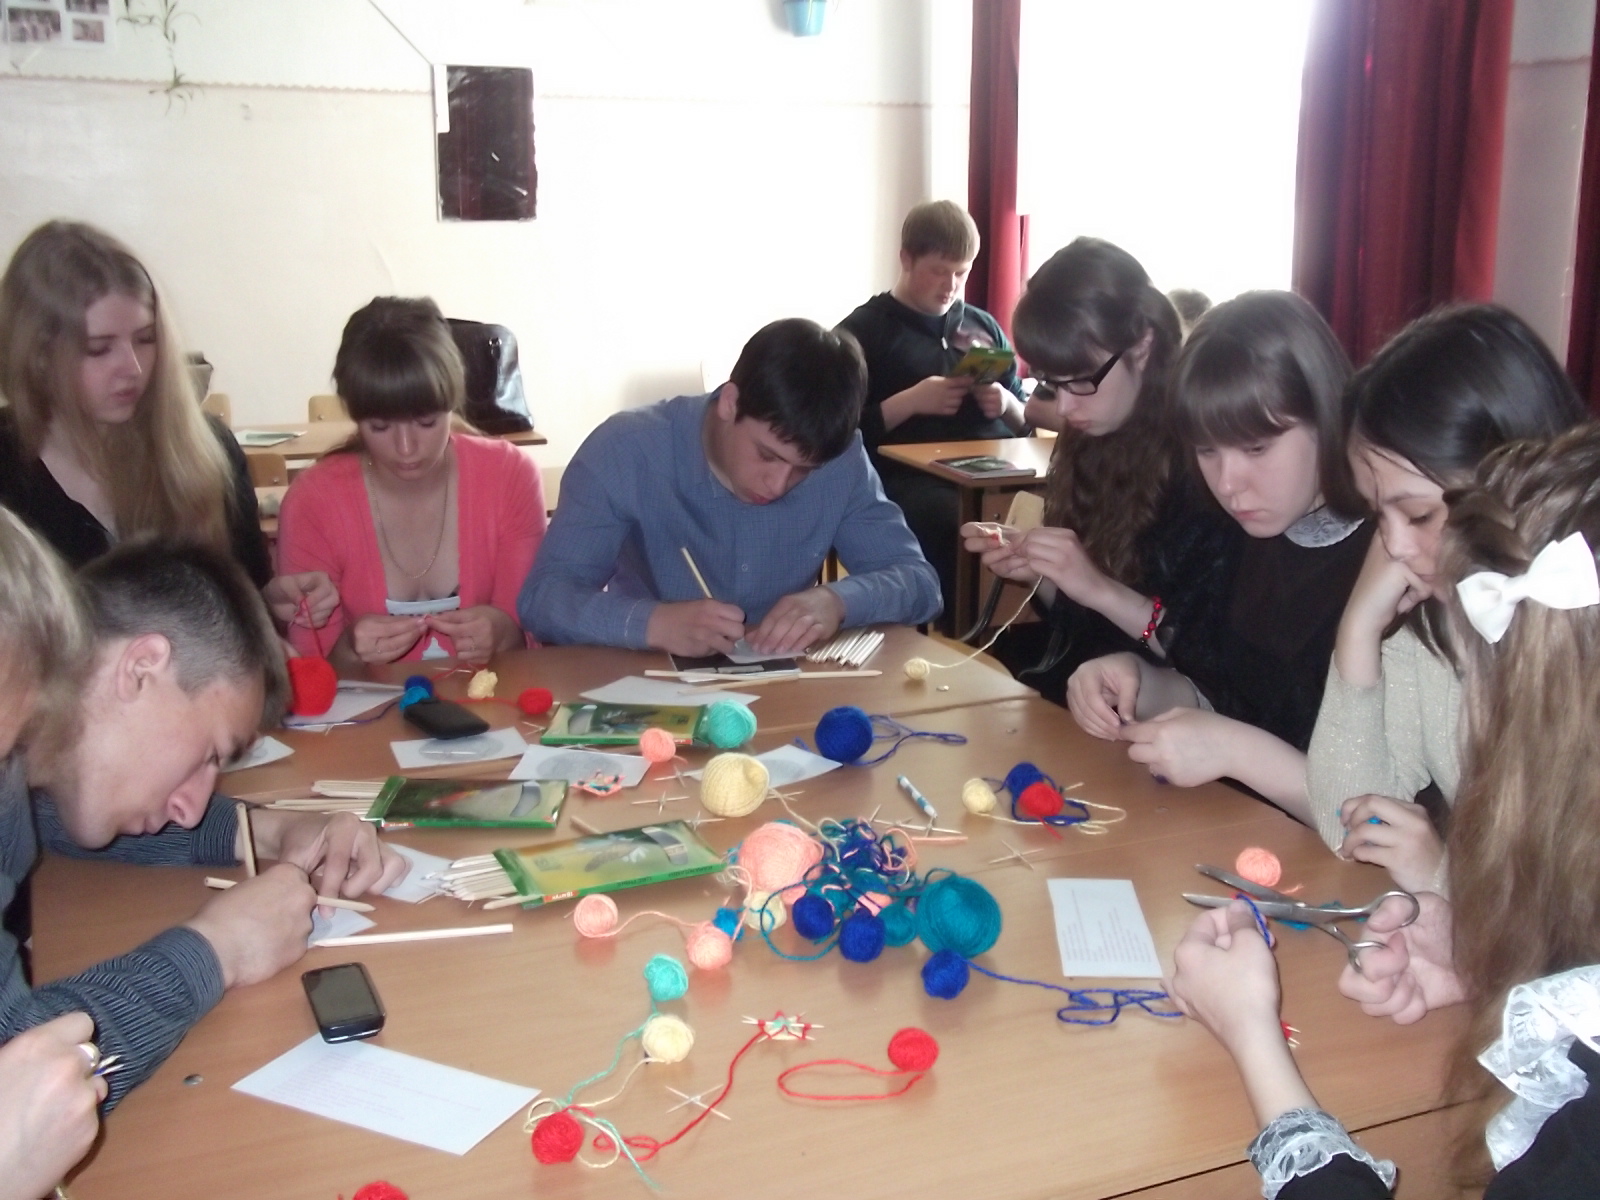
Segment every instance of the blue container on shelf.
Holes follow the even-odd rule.
[[[784,7],[789,29],[794,36],[801,37],[817,36],[821,34],[827,9],[826,0],[784,0]]]

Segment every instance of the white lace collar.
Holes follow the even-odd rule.
[[[1303,548],[1322,548],[1341,542],[1362,525],[1362,518],[1343,518],[1324,505],[1307,513],[1289,526],[1283,534],[1290,542]]]
[[[1588,1077],[1566,1057],[1574,1039],[1600,1054],[1600,965],[1592,965],[1518,985],[1510,991],[1502,1018],[1502,1036],[1478,1057],[1481,1064],[1514,1093],[1514,1100],[1491,1119],[1485,1132],[1488,1147],[1497,1171],[1519,1157],[1530,1147],[1549,1115],[1588,1091]]]

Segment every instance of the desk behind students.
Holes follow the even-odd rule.
[[[725,1107],[733,1121],[710,1120],[648,1167],[662,1185],[683,1196],[945,1195],[1110,1196],[1169,1185],[1151,1195],[1247,1195],[1255,1188],[1241,1153],[1255,1127],[1226,1055],[1200,1027],[1127,1012],[1109,1029],[1062,1025],[1053,1016],[1061,995],[977,977],[955,1001],[929,999],[920,988],[921,946],[890,949],[874,963],[784,961],[751,935],[722,972],[694,972],[686,999],[663,1006],[691,1023],[697,1044],[683,1064],[646,1066],[621,1101],[602,1110],[624,1130],[666,1138],[689,1117],[665,1087],[691,1094],[720,1087],[750,1029],[740,1017],[793,1013],[821,1026],[815,1042],[759,1045],[744,1058]],[[924,714],[917,727],[966,733],[965,746],[909,741],[883,766],[839,770],[788,789],[800,817],[917,816],[893,779],[905,772],[940,810],[940,824],[972,835],[966,844],[922,843],[919,870],[944,863],[979,879],[1000,901],[1006,925],[983,965],[1009,975],[1061,983],[1046,877],[1131,878],[1163,960],[1194,914],[1178,893],[1196,888],[1195,861],[1227,863],[1247,844],[1272,848],[1309,899],[1363,898],[1381,888],[1376,870],[1333,859],[1312,832],[1220,785],[1182,791],[1158,786],[1115,747],[1085,737],[1064,712],[1035,699],[1000,701]],[[347,1195],[371,1179],[388,1179],[413,1197],[636,1196],[643,1185],[624,1164],[605,1172],[535,1164],[515,1118],[461,1159],[241,1096],[230,1085],[314,1032],[295,969],[264,984],[229,994],[160,1071],[111,1116],[103,1145],[72,1189],[76,1197]],[[300,970],[358,958],[367,964],[391,1015],[381,1045],[559,1094],[602,1067],[649,1010],[640,970],[653,953],[683,954],[681,934],[666,922],[641,922],[615,941],[579,941],[564,906],[486,916],[443,898],[419,908],[379,898],[373,916],[384,930],[513,921],[512,935],[468,941],[309,952]],[[1449,1011],[1407,1029],[1365,1017],[1332,989],[1344,952],[1319,932],[1279,931],[1286,1019],[1301,1030],[1301,1061],[1319,1095],[1380,1153],[1398,1153],[1417,1183],[1445,1154],[1435,1118],[1438,1071],[1459,1028]],[[201,871],[160,872],[50,859],[37,881],[36,956],[41,980],[77,968],[184,917],[199,902]],[[775,1091],[776,1073],[803,1061],[841,1057],[885,1067],[888,1038],[906,1024],[926,1028],[943,1048],[934,1072],[903,1097],[869,1106],[796,1103]],[[1128,811],[1102,836],[1004,825],[965,814],[956,796],[968,775],[1001,775],[1022,756],[1087,797]],[[704,920],[729,892],[709,876],[616,895],[623,916],[651,907],[691,921]],[[283,764],[236,777],[242,791],[269,772],[323,773],[361,730],[287,736],[301,750]],[[506,831],[409,832],[395,840],[446,855],[508,844]],[[572,803],[596,827],[620,828],[657,813],[628,803],[657,789]],[[722,850],[783,810],[770,801],[748,819],[705,824],[701,835]],[[867,1091],[856,1078],[817,1074],[804,1082],[822,1091]],[[1006,843],[1031,851],[1033,866],[990,862]],[[808,950],[787,927],[772,936],[790,954]],[[776,729],[759,735],[756,750],[787,740]],[[674,802],[664,815],[689,815],[693,802]]]

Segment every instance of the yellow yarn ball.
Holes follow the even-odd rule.
[[[485,669],[481,669],[474,674],[469,682],[466,693],[471,700],[486,700],[494,697],[498,682],[498,678],[495,672]]]
[[[981,815],[993,811],[997,805],[998,799],[991,787],[980,777],[967,780],[962,789],[961,798],[964,807],[971,813]]]
[[[932,666],[928,660],[920,657],[914,657],[906,662],[904,666],[904,672],[909,679],[916,681],[926,680],[930,675]]]
[[[744,916],[744,923],[750,928],[759,932],[764,928],[769,931],[781,926],[787,921],[787,911],[781,898],[777,895],[760,891],[752,891],[749,895]]]
[[[690,1026],[678,1016],[665,1013],[659,1013],[648,1019],[641,1035],[641,1045],[651,1062],[674,1063],[684,1061],[694,1043],[694,1034]]]
[[[752,756],[733,751],[714,756],[707,764],[702,777],[701,798],[703,806],[715,816],[734,818],[745,816],[756,810],[766,796],[769,780],[767,766]]]

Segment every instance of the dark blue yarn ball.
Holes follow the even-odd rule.
[[[832,905],[820,895],[808,891],[793,903],[791,915],[794,928],[800,935],[814,942],[821,941],[833,931],[835,924],[835,916]]]
[[[913,912],[906,904],[897,901],[885,908],[880,915],[884,928],[886,945],[899,946],[909,944],[916,937],[915,918]]]
[[[419,674],[408,675],[404,683],[404,688],[420,687],[427,691],[431,697],[434,693],[433,683],[427,676]]]
[[[1048,781],[1046,776],[1036,765],[1029,762],[1020,762],[1009,771],[1004,779],[1004,787],[1014,797],[1020,796],[1023,790],[1032,783],[1043,780]]]
[[[843,764],[854,763],[863,757],[873,744],[873,730],[870,718],[861,708],[854,706],[840,706],[827,711],[819,721],[814,734],[818,751],[822,756]]]
[[[870,962],[881,954],[885,944],[885,933],[882,920],[876,915],[863,911],[857,911],[840,925],[839,948],[844,958],[856,962]]]
[[[941,950],[936,952],[925,962],[921,972],[925,991],[932,997],[950,999],[960,994],[967,985],[970,972],[965,960],[951,950]]]

